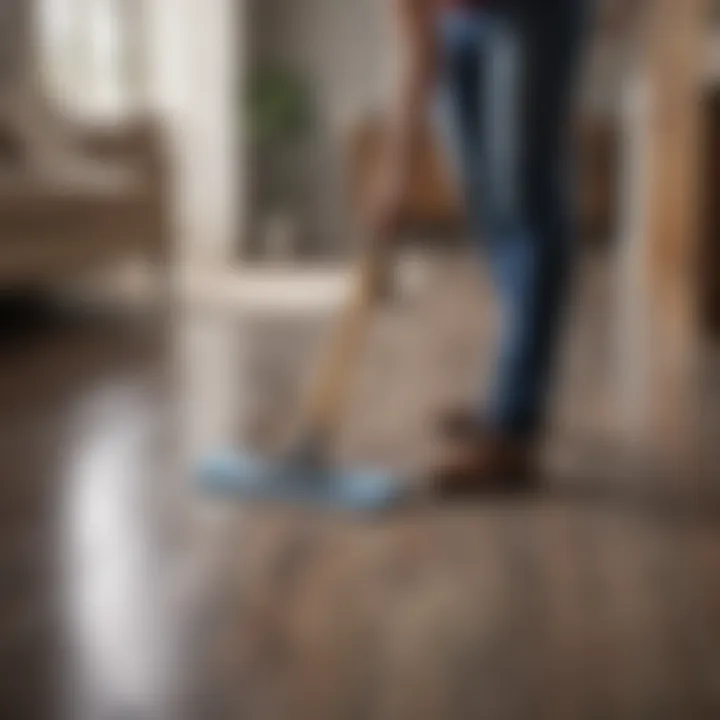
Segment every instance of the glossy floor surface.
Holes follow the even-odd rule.
[[[440,506],[420,505],[393,517],[367,519],[219,503],[196,492],[191,466],[206,449],[240,440],[259,448],[280,430],[330,317],[186,310],[170,322],[78,316],[57,318],[5,312],[0,363],[0,718],[69,718],[75,720],[356,719],[708,719],[720,716],[720,370],[710,349],[680,364],[659,362],[660,350],[643,346],[628,319],[615,312],[608,273],[591,271],[579,288],[558,399],[557,426],[548,449],[548,478],[541,496]],[[374,327],[337,453],[339,461],[383,463],[418,478],[439,447],[430,420],[434,409],[474,391],[487,372],[492,329],[490,303],[467,260],[453,258],[435,262],[428,284],[384,310]]]

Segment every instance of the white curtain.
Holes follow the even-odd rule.
[[[41,69],[49,91],[71,115],[89,119],[120,119],[136,111],[146,101],[145,42],[146,24],[143,19],[143,0],[38,0],[38,33]]]

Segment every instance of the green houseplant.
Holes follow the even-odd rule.
[[[298,214],[302,189],[298,171],[303,165],[302,155],[303,141],[307,138],[312,122],[312,113],[309,90],[298,69],[275,64],[258,67],[251,76],[246,100],[251,139],[255,161],[256,200],[260,224],[261,255],[285,259],[297,249],[299,230]]]
[[[300,141],[310,125],[310,106],[308,90],[299,73],[293,69],[277,65],[270,65],[257,69],[251,78],[247,100],[250,118],[251,136],[255,144],[265,147],[290,144]]]

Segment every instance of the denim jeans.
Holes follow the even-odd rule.
[[[442,62],[441,104],[444,130],[465,196],[471,228],[483,258],[487,259],[500,301],[501,315],[499,356],[490,399],[479,409],[484,421],[505,434],[529,436],[539,432],[545,420],[568,288],[575,235],[573,209],[569,125],[588,9],[588,0],[498,0],[490,9],[444,10],[439,22]]]

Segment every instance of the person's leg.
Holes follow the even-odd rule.
[[[536,435],[544,424],[567,290],[573,243],[573,204],[570,197],[568,146],[570,111],[584,23],[585,0],[551,0],[543,4],[533,3],[506,16],[498,15],[489,34],[483,104],[486,116],[483,126],[483,226],[494,275],[501,295],[502,318],[499,362],[486,417],[487,424],[501,434],[522,439]]]
[[[475,480],[486,471],[492,474],[499,466],[523,471],[532,459],[526,451],[544,423],[568,282],[573,239],[572,208],[567,171],[567,142],[573,84],[581,45],[586,0],[550,0],[542,4],[516,0],[517,9],[488,15],[474,30],[475,54],[467,50],[469,33],[462,24],[446,27],[446,90],[471,223],[490,266],[499,295],[502,314],[500,352],[490,399],[475,411],[484,432],[467,435],[470,446],[447,462],[450,474]]]

